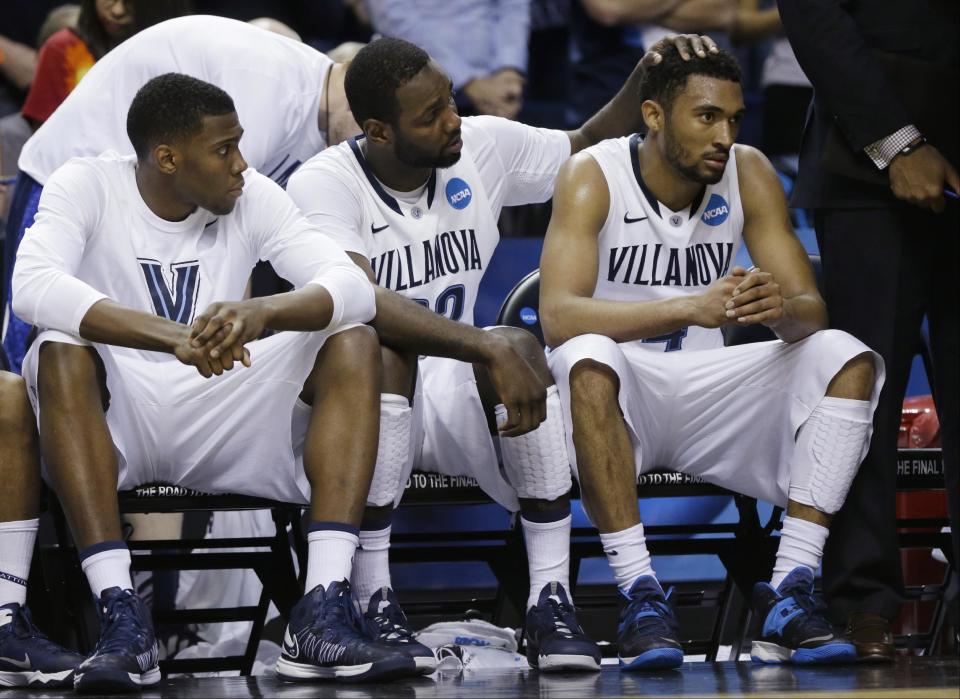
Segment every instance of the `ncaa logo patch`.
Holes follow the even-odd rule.
[[[520,311],[519,317],[524,324],[534,326],[538,320],[538,316],[536,310],[530,307],[523,307]]]
[[[468,184],[463,180],[459,178],[454,178],[447,182],[445,189],[445,194],[450,205],[455,209],[462,210],[468,206],[472,198],[472,191]]]
[[[704,223],[711,226],[719,226],[729,217],[729,208],[728,204],[724,198],[717,194],[712,194],[701,218]]]

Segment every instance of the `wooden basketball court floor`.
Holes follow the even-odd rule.
[[[286,683],[273,676],[198,679],[188,678],[167,679],[137,695],[144,698],[200,698],[244,699],[261,697],[362,699],[382,697],[437,698],[534,698],[538,699],[632,697],[649,699],[681,697],[703,697],[846,698],[853,699],[910,697],[919,699],[960,698],[960,661],[954,657],[901,657],[894,664],[811,668],[760,665],[747,662],[688,662],[680,670],[629,674],[606,664],[600,673],[551,675],[524,670],[479,670],[454,676],[441,675],[382,684]],[[9,699],[74,696],[69,691],[43,692],[14,689],[0,692],[0,698]]]

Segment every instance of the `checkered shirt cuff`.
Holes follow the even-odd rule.
[[[864,148],[864,152],[869,156],[878,169],[882,170],[888,167],[893,158],[908,144],[921,136],[920,131],[912,123],[886,137],[872,143]]]

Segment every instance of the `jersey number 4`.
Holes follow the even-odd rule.
[[[676,351],[681,349],[683,338],[688,334],[688,329],[684,327],[672,333],[654,337],[643,339],[642,343],[666,343],[664,352]]]
[[[434,309],[436,313],[445,316],[450,319],[456,321],[460,320],[464,310],[465,302],[465,288],[461,283],[447,288],[437,296]],[[428,299],[419,299],[412,299],[417,303],[425,307],[429,308],[430,304]]]

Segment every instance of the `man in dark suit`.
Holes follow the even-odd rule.
[[[960,277],[958,202],[944,194],[958,191],[958,45],[960,6],[953,0],[778,0],[784,27],[798,58],[816,90],[804,134],[793,206],[812,209],[824,266],[825,294],[832,326],[851,333],[883,356],[888,377],[876,412],[873,443],[841,512],[836,516],[823,563],[824,588],[833,616],[843,622],[862,659],[886,660],[894,655],[890,625],[903,599],[903,581],[895,523],[896,449],[901,404],[925,314],[928,319],[934,369],[932,382],[941,423],[945,474],[953,536],[952,558],[955,571],[958,558],[958,401],[960,397],[957,281]],[[952,619],[957,620],[956,597],[951,600]]]

